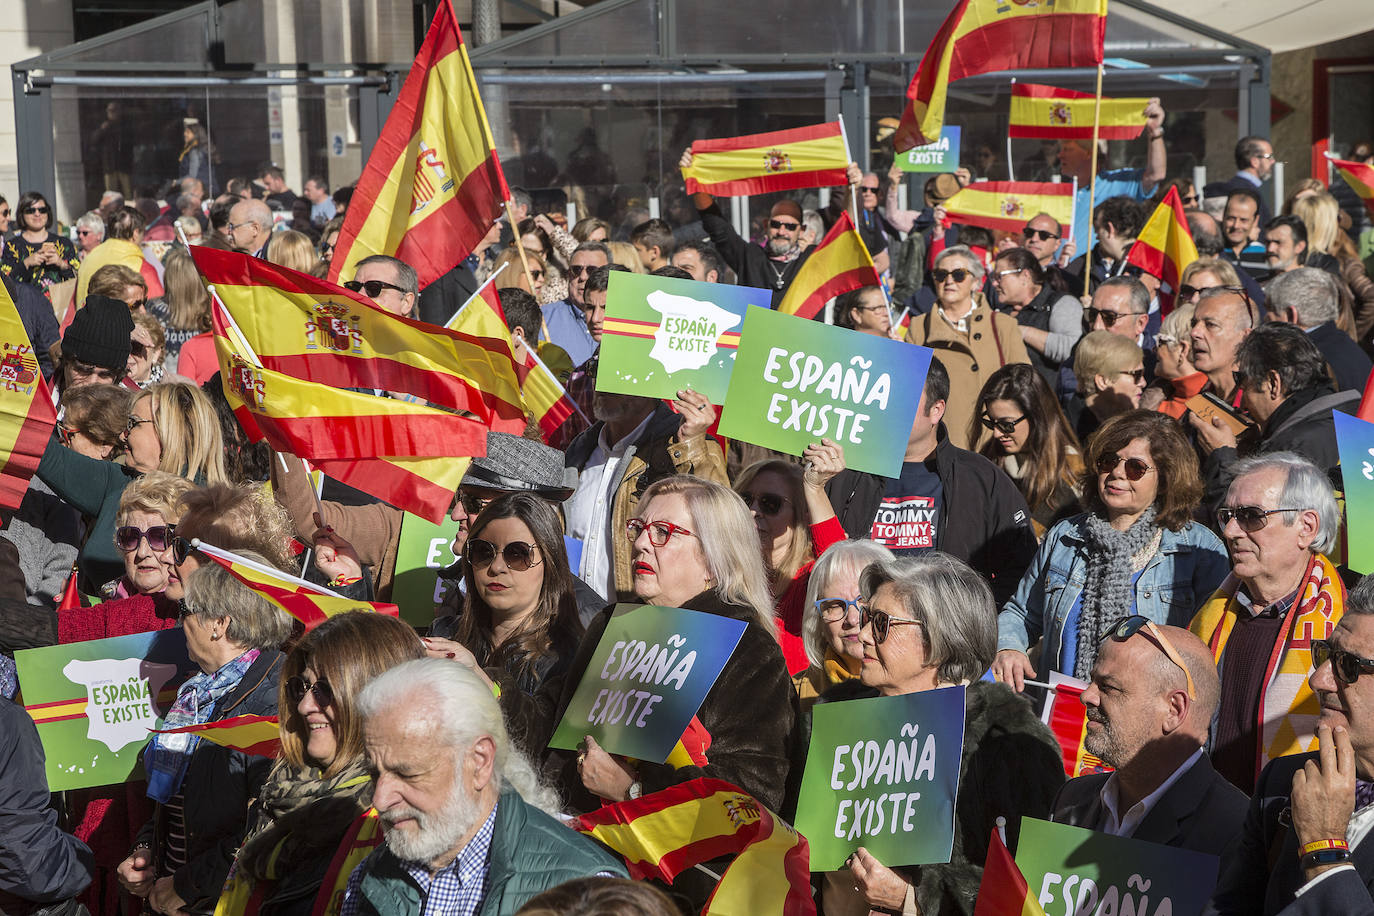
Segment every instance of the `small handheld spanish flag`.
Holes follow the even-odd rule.
[[[1047,916],[1030,889],[1028,883],[1004,843],[999,830],[993,830],[981,881],[975,904],[974,916]]]
[[[1374,165],[1338,159],[1328,153],[1327,157],[1348,185],[1364,202],[1373,217],[1374,215]]]
[[[151,730],[159,734],[192,733],[212,743],[254,756],[276,758],[280,749],[280,734],[278,717],[249,714],[171,729]]]
[[[881,281],[868,251],[847,212],[844,212],[799,270],[778,307],[778,311],[812,319],[825,305],[828,300],[849,291],[867,286],[881,286]]]

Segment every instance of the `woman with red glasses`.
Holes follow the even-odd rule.
[[[1203,498],[1197,459],[1175,420],[1155,412],[1135,409],[1109,419],[1088,442],[1083,486],[1085,513],[1060,522],[1049,530],[1011,600],[1000,610],[997,658],[992,669],[996,678],[1020,691],[1029,677],[1044,681],[1052,670],[1086,680],[1101,639],[1113,622],[1130,615],[1142,615],[1158,623],[1184,627],[1230,571],[1226,548],[1211,530],[1191,519]],[[1038,640],[1042,643],[1038,667],[1032,664],[1027,653]]]

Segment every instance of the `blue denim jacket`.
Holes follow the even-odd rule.
[[[1043,680],[1051,670],[1061,670],[1064,645],[1078,641],[1076,628],[1066,629],[1066,619],[1082,589],[1086,577],[1087,553],[1084,535],[1087,515],[1081,515],[1059,522],[1047,532],[1032,563],[1023,576],[1012,599],[1001,610],[998,621],[999,636],[998,649],[1016,649],[1024,652],[1043,636],[1043,647],[1037,666],[1037,678]],[[1158,623],[1186,627],[1196,611],[1228,574],[1230,566],[1225,546],[1211,530],[1193,521],[1177,532],[1164,529],[1160,546],[1136,581],[1133,611]]]

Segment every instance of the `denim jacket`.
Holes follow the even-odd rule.
[[[1077,643],[1077,628],[1066,628],[1066,620],[1082,590],[1087,570],[1086,513],[1060,522],[1047,532],[1030,567],[1026,570],[1013,597],[1003,607],[998,618],[998,650],[1015,649],[1024,652],[1043,636],[1042,650],[1037,666],[1037,677],[1043,680],[1051,670],[1061,670],[1064,645]],[[1230,564],[1224,545],[1210,529],[1191,521],[1177,533],[1164,528],[1160,545],[1136,581],[1132,612],[1162,624],[1186,627],[1199,606],[1209,597],[1229,572]]]

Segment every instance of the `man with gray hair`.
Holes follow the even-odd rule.
[[[1053,821],[1219,856],[1231,844],[1244,819],[1249,799],[1214,770],[1204,751],[1213,717],[1220,700],[1220,681],[1212,656],[1201,640],[1182,628],[1154,624],[1144,616],[1123,618],[1106,636],[1093,663],[1090,686],[1080,695],[1088,716],[1083,746],[1115,770],[1110,774],[1090,774],[1071,779],[1062,787],[1051,809]]]
[[[227,237],[234,249],[252,256],[265,259],[267,244],[272,233],[273,225],[272,211],[263,201],[250,199],[237,202],[230,211],[229,222],[226,228]]]
[[[1232,572],[1195,615],[1188,629],[1208,645],[1221,673],[1221,696],[1212,744],[1212,762],[1218,772],[1247,794],[1253,793],[1260,769],[1272,759],[1312,749],[1320,705],[1306,679],[1313,666],[1313,640],[1329,638],[1344,605],[1345,587],[1334,563],[1326,555],[1336,544],[1341,515],[1327,476],[1309,461],[1288,451],[1239,460],[1232,468],[1234,476],[1216,521],[1230,554]],[[1175,594],[1173,598],[1194,601],[1200,597]]]
[[[1374,364],[1361,348],[1335,324],[1340,312],[1340,282],[1326,270],[1310,267],[1299,267],[1275,277],[1268,285],[1265,306],[1267,320],[1271,322],[1286,322],[1302,327],[1329,365],[1340,391],[1363,391]]]
[[[85,213],[76,220],[77,247],[79,257],[84,261],[87,254],[103,241],[105,233],[104,218],[96,211],[92,210]]]
[[[343,284],[350,291],[361,292],[386,311],[401,317],[412,318],[419,293],[418,276],[414,268],[398,258],[379,254],[364,258],[356,264],[353,279]]]
[[[623,863],[553,817],[558,803],[555,793],[540,784],[528,760],[511,742],[491,686],[469,668],[445,659],[429,658],[407,662],[379,676],[364,688],[357,701],[373,783],[372,803],[386,829],[386,840],[351,873],[342,903],[341,916],[437,916],[514,913],[531,897],[563,882],[589,876],[625,877]]]

